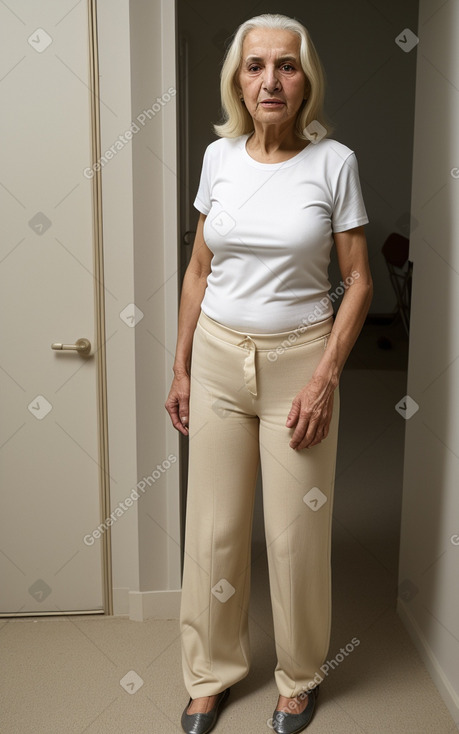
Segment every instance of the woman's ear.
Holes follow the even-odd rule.
[[[236,92],[238,96],[241,101],[243,99],[243,95],[242,88],[239,82],[240,70],[240,65],[233,77],[233,85]]]

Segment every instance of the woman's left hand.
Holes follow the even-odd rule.
[[[292,406],[287,418],[286,427],[291,428],[295,427],[289,446],[298,450],[311,447],[321,442],[328,435],[333,409],[333,388],[330,383],[322,378],[313,376],[309,383],[296,395],[292,402]]]

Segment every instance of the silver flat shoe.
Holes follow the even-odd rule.
[[[319,685],[308,691],[308,702],[303,712],[299,714],[288,713],[275,709],[272,720],[272,727],[276,734],[297,734],[305,729],[309,724],[312,719],[314,712],[319,689]]]
[[[214,727],[217,721],[221,708],[229,696],[230,688],[228,688],[219,694],[215,705],[213,709],[206,713],[187,714],[187,710],[192,700],[191,697],[182,714],[181,721],[182,728],[186,734],[208,734]]]

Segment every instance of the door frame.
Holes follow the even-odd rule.
[[[96,362],[98,429],[99,481],[100,515],[102,520],[110,516],[110,500],[107,391],[104,268],[103,245],[102,200],[102,174],[100,166],[95,166],[96,161],[101,159],[100,103],[99,82],[99,55],[97,17],[97,0],[88,0],[89,50],[89,82],[91,117],[91,166],[94,172],[92,179],[93,223],[93,261],[95,285],[95,334],[96,346],[95,355]],[[113,594],[111,540],[111,527],[108,526],[101,539],[103,600],[104,614],[113,615]]]

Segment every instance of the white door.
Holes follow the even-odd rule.
[[[103,546],[108,541],[105,532],[95,531],[105,510],[100,486],[104,476],[100,448],[100,346],[97,342],[98,305],[93,220],[98,214],[93,202],[93,180],[83,173],[91,164],[94,123],[91,113],[91,44],[88,2],[57,2],[50,0],[18,0],[13,5],[0,4],[1,46],[0,121],[2,157],[0,167],[1,245],[0,266],[1,330],[0,383],[1,387],[0,456],[2,471],[0,523],[0,614],[105,612]],[[91,353],[87,357],[76,351],[55,351],[51,343],[75,344],[80,337],[91,341]]]

